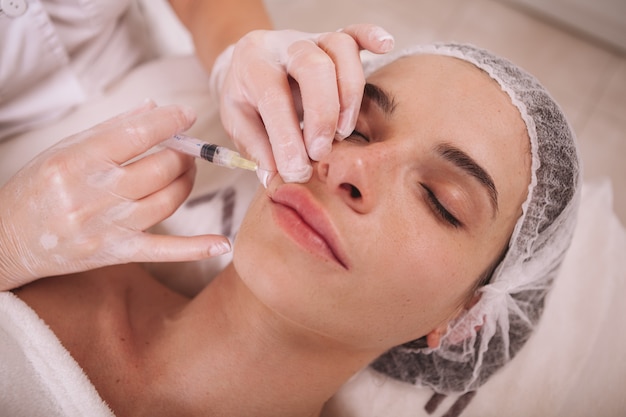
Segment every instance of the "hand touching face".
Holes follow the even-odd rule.
[[[256,197],[236,241],[235,266],[248,286],[261,301],[282,316],[329,337],[368,348],[384,349],[422,336],[445,324],[470,300],[477,281],[496,262],[504,250],[521,209],[530,176],[529,144],[523,120],[508,98],[488,76],[466,62],[447,57],[423,55],[399,59],[369,77],[355,131],[346,141],[334,145],[332,152],[314,165],[313,178],[306,184],[285,184],[277,178]]]

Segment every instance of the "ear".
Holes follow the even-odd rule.
[[[448,321],[445,321],[434,329],[432,330],[426,335],[426,339],[428,347],[432,349],[439,347],[441,338],[447,331]]]
[[[475,293],[469,301],[465,304],[464,309],[467,310],[471,309],[475,304],[477,304],[480,299],[481,299],[482,293],[478,292],[476,293]]]
[[[426,339],[428,347],[433,349],[439,347],[442,337],[446,334],[449,323],[457,318],[462,313],[470,309],[480,300],[482,293],[475,293],[473,296],[452,318],[443,322],[426,335]],[[469,336],[469,333],[465,334],[460,334],[456,334],[452,335],[451,342],[454,343],[460,343]],[[475,326],[475,331],[479,331],[482,326]]]

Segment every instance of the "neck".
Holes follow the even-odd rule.
[[[365,366],[381,352],[366,352],[334,342],[300,327],[276,315],[258,301],[239,279],[233,267],[229,266],[178,315],[172,324],[168,326],[162,353],[167,356],[156,362],[168,364],[164,376],[163,394],[173,398],[190,398],[189,404],[202,405],[196,410],[190,410],[190,415],[201,410],[204,415],[253,416],[318,416],[325,403],[349,377]],[[171,380],[182,380],[180,384],[172,384]],[[179,377],[184,369],[184,380]]]

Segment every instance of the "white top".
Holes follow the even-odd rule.
[[[103,90],[131,68],[153,56],[153,48],[138,2],[131,0],[0,0],[0,86],[0,140],[54,119],[91,97],[99,95]]]

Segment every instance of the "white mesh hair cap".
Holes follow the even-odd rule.
[[[530,337],[541,316],[545,300],[572,238],[581,187],[581,171],[573,132],[560,108],[535,78],[510,62],[487,51],[470,45],[456,44],[438,44],[417,47],[367,62],[364,67],[367,75],[400,57],[416,54],[431,54],[451,56],[471,63],[488,74],[508,95],[526,124],[532,156],[531,177],[526,200],[522,206],[522,214],[515,226],[506,253],[487,282],[477,290],[481,295],[479,301],[450,324],[438,348],[428,349],[422,338],[391,349],[371,364],[374,369],[397,379],[417,385],[429,387],[441,394],[463,393],[474,390],[484,383],[491,375],[512,359]]]

